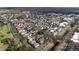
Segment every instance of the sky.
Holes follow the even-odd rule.
[[[79,3],[78,0],[0,0],[0,7],[79,7]]]

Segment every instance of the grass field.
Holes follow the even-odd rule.
[[[11,38],[11,34],[9,29],[7,25],[4,25],[0,27],[0,43],[3,39],[4,40]]]

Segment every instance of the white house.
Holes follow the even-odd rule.
[[[76,31],[71,39],[73,42],[79,43],[79,33],[77,32]]]
[[[53,27],[55,28],[51,28],[50,31],[51,32],[56,32],[58,29],[58,27]]]
[[[63,22],[61,23],[60,23],[59,27],[64,27],[69,24],[67,22]]]
[[[34,37],[32,37],[32,34],[29,34],[28,39],[29,39],[29,43],[35,47],[36,49],[39,45],[34,39]]]

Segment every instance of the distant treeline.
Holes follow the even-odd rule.
[[[37,11],[46,13],[50,12],[61,13],[75,13],[79,14],[79,8],[77,7],[6,7],[2,8],[2,6],[0,9],[9,9],[20,10],[25,11],[23,10],[32,11]]]

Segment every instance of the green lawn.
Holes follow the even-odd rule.
[[[9,29],[7,25],[4,25],[0,27],[0,42],[3,40],[5,40],[9,38],[11,38],[11,34]]]

